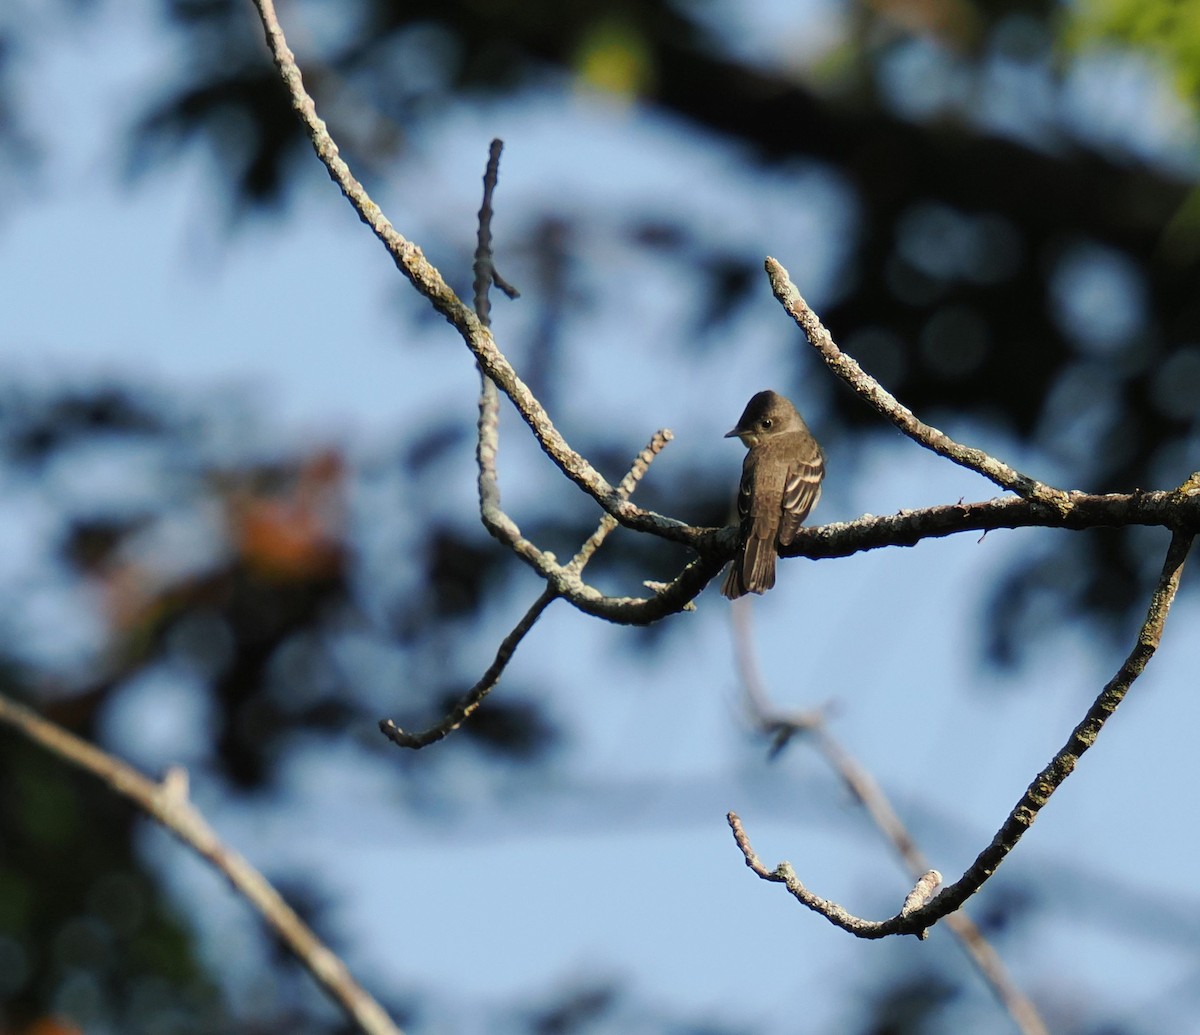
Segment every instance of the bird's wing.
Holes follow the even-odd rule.
[[[791,543],[796,533],[820,498],[822,481],[825,473],[824,457],[814,441],[812,453],[796,460],[790,465],[783,489],[781,504],[782,512],[778,535],[778,544],[785,545]]]

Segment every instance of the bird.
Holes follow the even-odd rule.
[[[775,564],[778,547],[788,545],[820,497],[825,470],[825,455],[791,401],[772,390],[764,390],[751,397],[737,424],[725,437],[738,437],[747,448],[737,499],[740,528],[739,547],[721,587],[722,594],[732,600],[749,593],[761,594],[775,585]]]

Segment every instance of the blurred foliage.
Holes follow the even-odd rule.
[[[70,1017],[81,1029],[186,1035],[227,1031],[230,1021],[217,988],[195,957],[188,930],[133,851],[134,810],[100,784],[5,730],[0,735],[0,1032],[51,1031],[52,1015]],[[4,692],[12,695],[20,689],[6,678]]]
[[[918,1035],[935,1029],[946,1005],[954,998],[955,989],[936,973],[927,972],[912,975],[909,979],[878,990],[869,1007],[872,1016],[865,1029],[866,1035]]]
[[[15,28],[9,29],[0,19],[0,168],[1,182],[9,178],[28,181],[30,172],[38,166],[39,153],[33,133],[28,126],[15,100],[18,80],[15,69],[20,37]],[[0,201],[0,214],[4,211],[4,202]]]
[[[1071,5],[1066,37],[1069,44],[1080,47],[1104,44],[1131,48],[1161,61],[1169,71],[1179,95],[1200,112],[1200,6],[1193,0],[1085,0]]]
[[[273,449],[233,411],[195,408],[146,388],[108,384],[38,388],[17,384],[0,391],[0,456],[8,485],[40,500],[48,550],[41,579],[66,578],[83,613],[94,608],[104,632],[94,653],[65,669],[29,649],[11,622],[0,633],[5,693],[33,702],[49,717],[88,739],[99,739],[106,715],[147,675],[203,684],[210,721],[187,731],[195,762],[230,787],[257,794],[273,789],[282,756],[306,735],[375,737],[378,714],[344,660],[398,643],[394,631],[366,617],[357,571],[376,564],[349,536],[347,485],[356,476],[338,449],[317,447],[299,456]],[[230,1031],[232,1023],[217,990],[193,955],[190,937],[133,851],[137,816],[108,790],[4,729],[0,731],[0,1031],[20,1033],[57,1010],[90,1030],[197,1033]],[[435,596],[416,621],[429,625],[473,609],[498,552],[484,549],[482,529],[469,536],[434,525],[423,548]],[[504,701],[465,726],[460,739],[501,760],[533,762],[557,740],[553,726],[514,684]],[[409,701],[387,688],[404,722],[434,721],[475,677],[437,650],[415,651],[406,670],[414,693]],[[278,999],[260,1003],[265,1030],[334,1031],[276,983]],[[119,493],[106,492],[95,476],[102,449],[118,460],[122,470]],[[397,779],[437,780],[436,773],[400,767]]]

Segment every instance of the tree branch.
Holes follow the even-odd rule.
[[[1115,712],[1133,682],[1140,676],[1158,646],[1169,610],[1178,589],[1183,567],[1194,536],[1189,532],[1177,532],[1172,537],[1158,582],[1137,639],[1128,657],[1049,764],[1037,775],[992,840],[959,880],[916,909],[904,909],[886,921],[870,921],[854,916],[841,907],[808,891],[796,876],[790,864],[785,861],[769,871],[754,852],[739,818],[732,811],[727,816],[736,841],[750,868],[763,879],[784,884],[797,900],[843,929],[863,938],[879,938],[897,934],[910,934],[925,938],[929,927],[955,911],[991,877],[1036,818],[1053,793],[1074,770],[1081,756],[1094,744],[1107,719]]]
[[[379,729],[398,746],[418,749],[440,740],[461,726],[478,708],[489,693],[498,683],[517,647],[549,604],[561,595],[549,584],[502,642],[491,665],[480,679],[447,716],[430,728],[415,734],[406,732],[389,719],[381,720]],[[617,490],[620,494],[631,494],[654,458],[670,439],[669,433],[660,430],[636,459]],[[559,570],[576,577],[618,523],[607,513],[569,564]]]
[[[785,861],[778,864],[773,870],[769,870],[754,851],[739,816],[731,811],[726,815],[736,843],[743,854],[747,866],[763,880],[784,884],[788,891],[802,904],[823,916],[833,924],[862,938],[873,939],[896,933],[914,933],[923,938],[927,936],[927,930],[906,930],[906,918],[913,915],[918,903],[926,900],[941,880],[941,875],[935,870],[922,875],[907,895],[900,911],[887,921],[872,921],[857,917],[833,901],[822,898],[809,891],[797,877],[790,863]]]
[[[911,547],[926,539],[1005,528],[1039,527],[1078,530],[1106,527],[1153,526],[1193,533],[1200,531],[1200,471],[1177,490],[1105,494],[1069,493],[1066,511],[1036,500],[1011,497],[901,511],[893,515],[865,515],[855,520],[799,529],[792,543],[779,551],[783,557],[835,558],[888,547]],[[490,514],[501,539],[554,586],[557,592],[582,612],[621,624],[649,624],[686,608],[720,570],[736,548],[736,529],[696,528],[701,552],[674,580],[647,598],[605,596],[571,575],[524,538],[515,523],[498,508]]]
[[[351,172],[304,86],[302,75],[277,18],[273,0],[254,0],[266,37],[267,45],[296,111],[320,161],[366,225],[385,246],[399,270],[447,321],[457,330],[487,376],[507,395],[545,452],[561,471],[623,525],[700,549],[701,532],[682,522],[642,509],[623,499],[593,466],[564,440],[545,410],[497,346],[489,330],[472,309],[461,301],[418,247],[397,231]]]
[[[1200,530],[1200,489],[1196,484],[1200,471],[1178,490],[1105,494],[1070,493],[1067,513],[1038,501],[1011,497],[901,511],[894,515],[865,515],[855,520],[799,529],[792,543],[779,551],[782,557],[835,558],[888,547],[911,547],[926,539],[1006,528],[1039,527],[1078,530],[1106,527],[1153,526],[1194,533]],[[603,596],[523,537],[518,526],[497,506],[488,512],[489,529],[553,586],[557,593],[582,612],[620,624],[649,624],[686,609],[734,553],[737,529],[694,528],[702,552],[671,581],[648,598]]]
[[[553,563],[500,511],[492,515],[503,539],[561,595],[585,613],[623,624],[648,624],[686,608],[736,550],[736,530],[701,528],[639,508],[623,498],[556,430],[547,413],[517,375],[478,316],[456,296],[419,249],[393,227],[348,168],[304,88],[301,74],[278,22],[272,0],[255,0],[272,56],[316,152],[333,179],[415,288],[457,329],[487,377],[507,395],[554,464],[622,525],[689,546],[700,555],[652,597],[606,597]],[[1200,529],[1200,501],[1195,494],[1157,493],[1099,497],[1047,487],[980,451],[959,444],[921,422],[838,349],[776,261],[767,260],[768,271],[776,294],[834,372],[905,432],[929,448],[984,475],[1026,498],[927,510],[805,530],[783,552],[785,556],[840,556],[885,545],[911,545],[920,539],[969,530],[1035,525],[1074,528],[1136,524],[1161,525],[1173,529]]]
[[[786,269],[775,259],[767,257],[765,266],[774,294],[822,357],[829,368],[861,397],[905,434],[930,450],[982,475],[1003,488],[1012,490],[1022,497],[1051,505],[1066,515],[1070,507],[1069,494],[1062,490],[1045,485],[1019,472],[981,450],[958,443],[939,430],[923,423],[837,346],[829,333],[792,283]]]
[[[357,983],[341,959],[327,947],[284,900],[275,888],[240,855],[224,844],[189,799],[187,773],[181,768],[171,768],[161,782],[154,782],[124,762],[40,716],[22,704],[0,695],[0,721],[69,763],[97,777],[119,795],[131,801],[223,874],[234,888],[251,905],[359,1030],[370,1035],[402,1035],[380,1005]]]
[[[1107,720],[1115,711],[1136,679],[1140,676],[1159,645],[1166,619],[1178,589],[1184,565],[1194,537],[1191,533],[1176,533],[1171,539],[1160,576],[1135,644],[1119,670],[1103,689],[1061,749],[1032,782],[990,844],[958,881],[943,890],[915,919],[927,918],[931,922],[955,910],[987,881],[1032,824],[1053,793],[1074,770],[1081,756],[1094,744]]]
[[[496,384],[480,366],[481,384],[477,438],[478,493],[481,520],[492,536],[510,548],[547,580],[548,600],[560,596],[586,612],[603,616],[640,609],[629,607],[628,598],[610,598],[582,582],[580,576],[586,560],[615,526],[615,520],[608,513],[586,545],[583,562],[561,567],[553,555],[544,552],[522,536],[515,522],[502,509],[496,462],[499,448],[499,402]],[[493,197],[498,181],[502,141],[495,139],[491,144],[483,181],[483,196],[479,215],[476,251],[474,261],[474,290],[476,311],[485,327],[490,325],[489,288],[497,279],[492,244]],[[653,459],[673,436],[668,428],[657,432],[616,491],[617,498],[627,499]],[[644,611],[662,605],[656,597],[646,599]],[[677,610],[689,609],[690,599],[679,601]],[[514,296],[516,291],[506,284],[509,293]],[[528,621],[531,626],[537,615]]]
[[[749,598],[742,598],[731,606],[736,661],[747,706],[754,727],[771,741],[770,753],[775,756],[795,738],[802,739],[817,750],[892,847],[917,885],[910,894],[916,908],[923,904],[933,886],[921,883],[936,874],[876,780],[829,731],[824,707],[797,712],[783,712],[773,705],[754,655],[750,622],[751,608]],[[962,910],[947,916],[945,922],[985,982],[1023,1035],[1047,1035],[1048,1030],[1035,1005],[1014,982],[998,953],[971,918]]]
[[[779,551],[785,557],[802,556],[812,558],[846,557],[864,551],[896,546],[913,546],[925,539],[938,538],[969,531],[987,531],[1003,528],[1040,527],[1079,530],[1104,527],[1159,526],[1175,531],[1200,532],[1200,490],[1195,485],[1199,472],[1178,489],[1167,491],[1097,494],[1073,491],[1067,494],[1069,505],[1063,510],[1032,499],[1000,497],[985,501],[934,506],[885,516],[865,515],[851,522],[841,522],[799,529],[792,544]]]
[[[380,730],[398,746],[418,749],[440,740],[456,730],[477,710],[500,679],[519,644],[551,602],[561,595],[550,582],[499,646],[492,664],[480,679],[442,720],[422,732],[409,734],[389,719],[380,720]],[[511,546],[510,533],[519,539],[519,530],[501,509],[496,460],[498,452],[498,391],[489,376],[480,367],[481,383],[477,442],[478,490],[481,518],[491,534]],[[476,311],[483,326],[490,326],[490,287],[494,283],[514,299],[520,293],[497,277],[492,246],[493,199],[498,180],[502,141],[493,139],[483,180],[483,197],[479,214],[473,285]],[[607,513],[567,567],[559,568],[554,558],[528,544],[529,555],[548,571],[556,569],[567,575],[577,576],[618,523]],[[669,430],[659,430],[635,460],[616,491],[623,498],[628,498],[646,472],[651,462],[671,438]]]

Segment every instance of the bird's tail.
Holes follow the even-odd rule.
[[[751,536],[744,545],[741,555],[734,558],[723,582],[721,593],[732,601],[748,593],[762,594],[775,585],[775,565],[776,555],[773,542]]]

